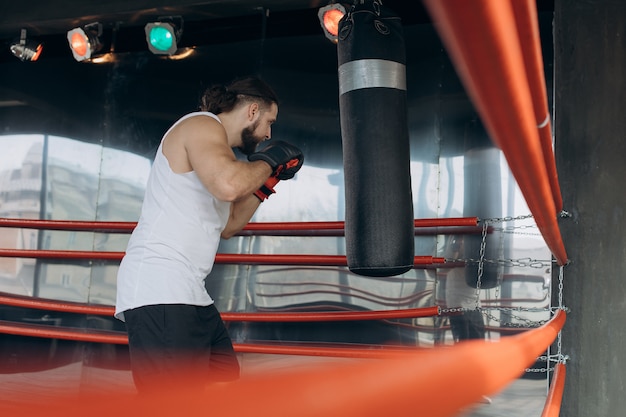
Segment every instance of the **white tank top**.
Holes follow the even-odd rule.
[[[212,269],[221,234],[229,217],[231,203],[217,200],[202,184],[194,171],[179,174],[172,171],[166,158],[162,152],[163,139],[158,148],[147,184],[140,219],[130,238],[125,255],[119,267],[117,278],[117,296],[115,317],[123,321],[123,311],[147,305],[168,304],[210,305],[214,302],[205,289],[204,280]],[[219,121],[218,117],[209,112],[195,112],[184,116],[167,131],[163,138],[180,122],[191,117],[212,117]]]

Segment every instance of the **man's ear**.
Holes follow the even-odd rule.
[[[248,107],[248,118],[250,121],[254,121],[258,116],[260,113],[260,109],[258,103],[252,102]]]

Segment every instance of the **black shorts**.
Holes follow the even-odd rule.
[[[458,341],[472,339],[485,339],[485,329],[482,312],[478,310],[469,310],[460,315],[454,315],[449,317],[452,333],[455,341]]]
[[[176,388],[183,386],[203,386],[209,383],[235,380],[239,377],[240,367],[228,332],[215,305],[201,306],[174,304],[170,305],[152,305],[124,311],[129,340],[131,368],[135,385],[140,393],[151,389]]]

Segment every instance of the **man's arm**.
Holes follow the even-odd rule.
[[[203,185],[219,200],[233,202],[240,200],[249,196],[261,186],[272,172],[272,168],[266,163],[262,161],[248,162],[238,160],[229,145],[225,131],[220,123],[210,117],[193,117],[181,124],[181,132],[177,132],[183,139],[184,149],[191,168],[195,171]]]
[[[260,200],[253,194],[250,195],[234,202],[231,205],[230,217],[224,229],[221,234],[221,237],[225,239],[229,239],[244,228],[248,224],[260,204]]]
[[[164,140],[163,151],[169,162],[171,168],[176,172],[188,172],[193,170],[207,190],[220,200],[232,202],[229,219],[221,237],[228,239],[241,230],[249,221],[258,207],[262,198],[254,194],[263,186],[274,171],[279,171],[277,178],[283,175],[285,179],[292,178],[302,165],[303,157],[299,150],[291,145],[279,141],[259,159],[246,162],[237,160],[234,153],[228,143],[226,132],[220,123],[210,117],[200,116],[187,119],[174,128]],[[278,180],[275,178],[271,185],[275,185]]]

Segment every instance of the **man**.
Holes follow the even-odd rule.
[[[448,316],[453,337],[455,343],[465,340],[478,339],[485,340],[485,327],[482,312],[478,309],[480,306],[480,299],[476,288],[470,286],[466,283],[465,276],[465,268],[460,267],[451,269],[446,276],[445,292],[446,306],[449,308],[457,308],[459,307],[465,309],[460,314]],[[463,236],[458,237],[452,236],[449,241],[448,257],[452,259],[460,259],[465,252]],[[480,403],[489,404],[493,403],[491,398],[483,395]]]
[[[292,178],[302,165],[303,156],[299,148],[277,140],[256,153],[257,145],[271,138],[271,127],[278,115],[278,99],[272,89],[261,79],[250,77],[235,81],[227,86],[213,86],[204,93],[199,111],[183,116],[165,133],[156,154],[146,188],[140,219],[130,239],[118,272],[116,309],[115,316],[125,322],[128,331],[131,366],[134,382],[139,392],[187,386],[200,389],[208,382],[233,380],[239,377],[239,366],[230,338],[211,297],[206,291],[204,280],[212,269],[220,238],[229,239],[246,225],[262,201],[274,192],[273,186],[280,180]],[[249,157],[247,162],[236,159],[233,148],[238,148]]]
[[[452,334],[455,342],[472,339],[485,339],[485,329],[482,312],[478,310],[480,303],[479,295],[476,288],[468,286],[465,279],[465,268],[452,268],[447,274],[445,290],[446,304],[448,308],[456,308],[460,307],[465,310],[457,315],[451,315],[449,318]],[[451,259],[460,259],[464,251],[464,237],[451,237],[449,250]]]

